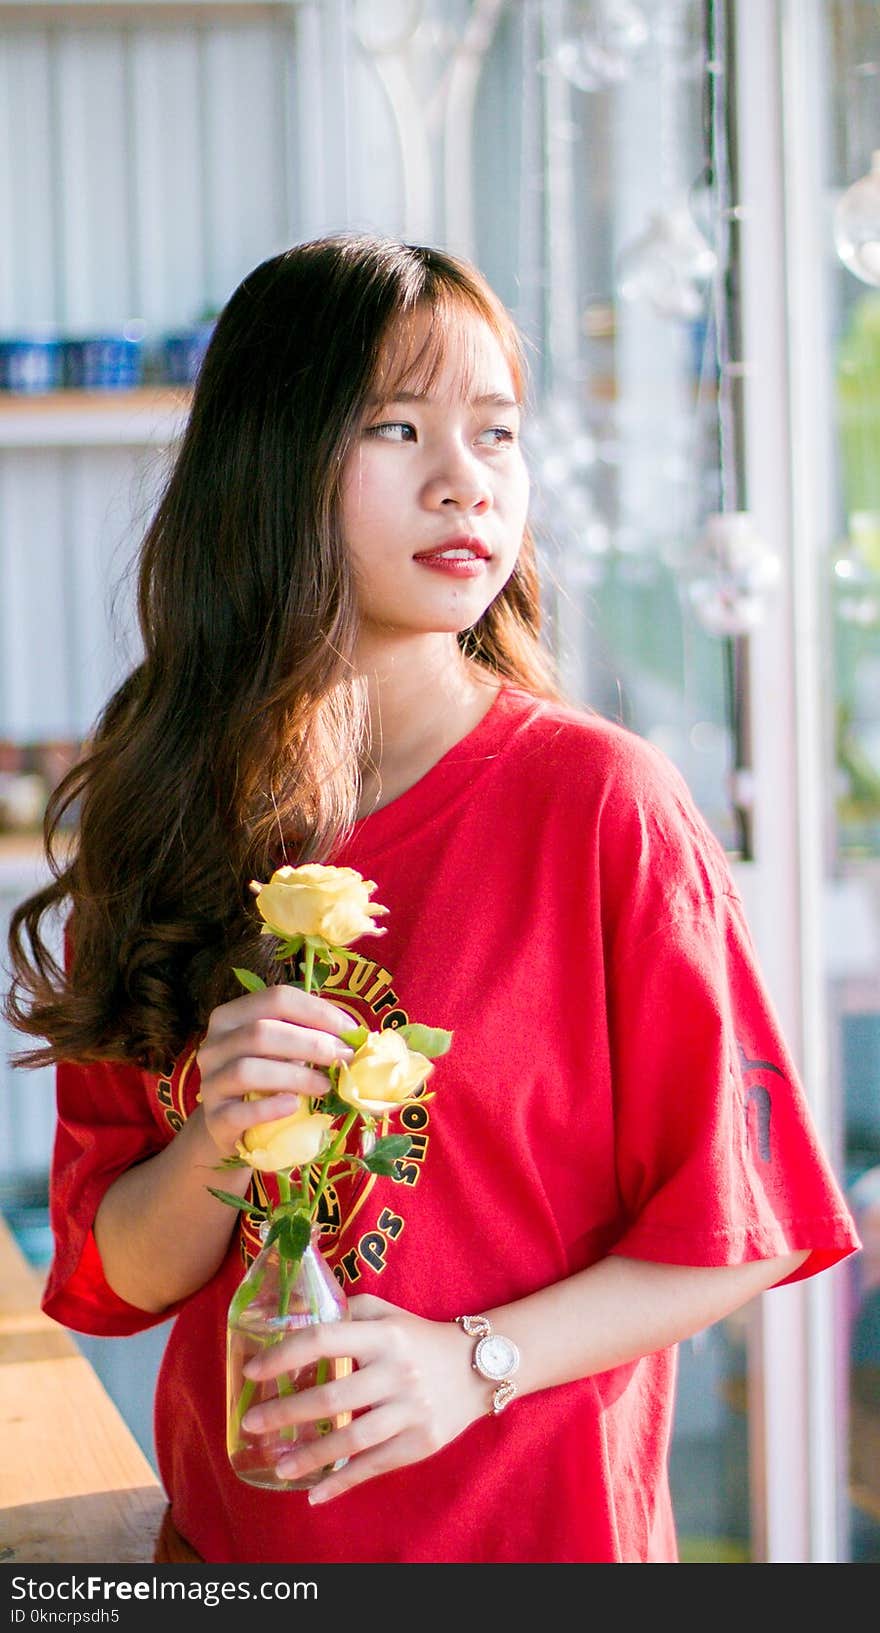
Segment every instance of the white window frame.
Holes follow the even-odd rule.
[[[784,561],[783,585],[752,645],[752,706],[755,785],[755,861],[734,868],[748,905],[759,952],[819,1130],[832,1158],[837,1158],[823,944],[826,894],[822,614],[819,563],[833,534],[832,416],[829,375],[826,218],[822,159],[828,150],[823,121],[828,66],[823,44],[823,0],[734,0],[740,275],[743,360],[743,460],[747,506]],[[750,1417],[754,1556],[770,1563],[834,1563],[844,1561],[846,1544],[846,1355],[838,1340],[845,1320],[835,1272],[766,1295],[754,1321],[750,1371]]]

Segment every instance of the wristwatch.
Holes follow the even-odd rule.
[[[493,1332],[490,1322],[484,1315],[457,1316],[456,1322],[468,1336],[477,1340],[472,1357],[472,1366],[482,1377],[495,1386],[489,1411],[494,1415],[500,1413],[516,1393],[516,1386],[512,1380],[519,1367],[521,1354],[513,1340]]]

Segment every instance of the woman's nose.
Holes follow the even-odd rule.
[[[425,499],[430,508],[438,508],[443,505],[484,512],[491,505],[491,491],[486,473],[477,460],[462,449],[448,455],[438,466],[436,473],[426,482]]]

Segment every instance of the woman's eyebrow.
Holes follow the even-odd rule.
[[[428,393],[400,391],[390,396],[374,393],[369,396],[368,403],[372,406],[383,404],[400,404],[410,402],[435,402],[439,400]],[[521,409],[524,404],[504,393],[492,392],[468,399],[469,405],[476,407],[490,405],[509,408]]]

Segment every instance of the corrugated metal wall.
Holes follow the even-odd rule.
[[[225,8],[167,7],[110,9],[80,21],[78,6],[50,10],[45,26],[9,20],[0,6],[0,214],[8,247],[0,262],[0,330],[53,319],[72,333],[117,326],[136,315],[152,326],[177,326],[194,316],[206,302],[219,303],[250,265],[286,242],[292,222],[289,90],[298,8],[261,6],[225,15]]]

